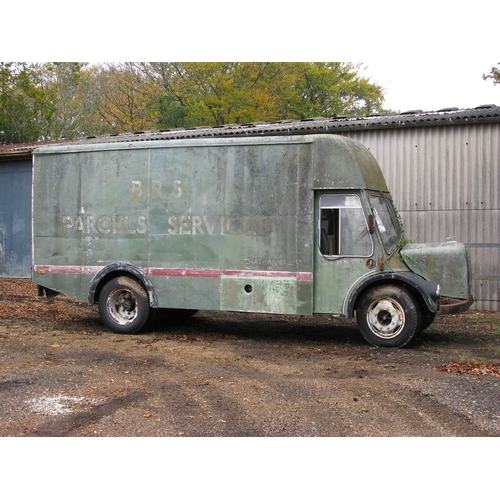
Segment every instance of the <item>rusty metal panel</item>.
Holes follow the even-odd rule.
[[[499,233],[500,199],[500,123],[491,123],[445,127],[434,127],[346,132],[345,135],[362,143],[372,152],[380,165],[406,228],[406,236],[416,243],[433,242],[442,242],[452,237],[465,243],[470,252],[473,272],[474,309],[500,310],[500,237]]]
[[[478,210],[458,211],[415,212],[402,212],[406,226],[419,229],[421,233],[426,233],[430,241],[438,241],[441,231],[459,241],[467,241],[466,246],[470,253],[473,273],[472,278],[472,291],[474,298],[473,308],[480,310],[498,310],[500,301],[500,289],[499,285],[500,275],[500,236],[499,211]],[[487,234],[490,241],[484,241]]]
[[[382,174],[372,155],[363,148],[340,136],[310,136],[249,138],[66,146],[40,149],[35,154],[34,227],[34,282],[82,299],[86,298],[90,279],[105,266],[117,262],[129,262],[148,276],[156,292],[159,307],[228,310],[276,313],[311,314],[313,310],[314,200],[314,189],[387,189]],[[340,305],[347,285],[335,292]],[[324,279],[325,291],[331,293],[331,283]]]
[[[331,188],[340,189],[369,189],[378,191],[387,192],[388,188],[380,167],[374,157],[366,148],[355,142],[343,140],[341,136],[324,136],[317,139],[315,145],[315,157],[314,188],[319,189]],[[332,156],[332,139],[334,139],[334,153]]]
[[[0,276],[21,277],[29,277],[31,270],[31,186],[32,166],[30,161],[11,161],[0,163]]]
[[[441,292],[444,297],[463,299],[468,299],[471,284],[468,269],[468,256],[466,248],[463,244],[456,242],[445,242],[447,243],[423,244],[408,244],[401,251],[401,256],[410,269],[414,272],[420,275],[429,281],[439,282],[441,288]]]
[[[86,297],[90,277],[108,264],[118,261],[131,263],[148,274],[157,292],[159,307],[247,310],[270,312],[310,313],[312,306],[311,241],[313,237],[311,176],[312,172],[312,141],[299,138],[208,141],[139,144],[132,147],[100,146],[81,148],[48,149],[35,154],[34,256],[35,266],[34,280],[42,285],[82,299]]]

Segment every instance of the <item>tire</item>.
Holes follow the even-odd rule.
[[[386,285],[369,290],[360,300],[357,312],[357,322],[362,334],[366,341],[373,345],[383,347],[402,347],[408,343],[420,329],[421,317],[418,304],[410,293],[403,289],[396,286]]]
[[[422,331],[429,327],[433,322],[435,320],[436,314],[436,313],[427,312],[427,313],[422,315],[422,318],[420,327],[420,331]]]
[[[99,297],[99,313],[104,324],[116,333],[131,334],[139,332],[147,323],[150,313],[149,300],[146,292],[140,283],[126,276],[123,276],[110,280],[103,288]]]

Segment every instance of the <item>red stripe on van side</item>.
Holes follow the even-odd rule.
[[[185,268],[150,268],[147,270],[147,274],[153,276],[161,276],[184,277],[195,277],[199,278],[203,277],[210,278],[219,278],[221,275],[221,271],[214,269],[207,269]]]
[[[302,272],[271,271],[242,270],[222,270],[222,277],[249,278],[291,279],[296,279],[299,281],[312,281],[312,273]]]
[[[76,274],[95,275],[103,266],[57,266],[45,265],[35,265],[33,269],[35,273],[42,274]]]
[[[192,268],[141,268],[147,275],[163,277],[183,277],[206,278],[256,278],[279,279],[294,279],[307,282],[313,281],[313,274],[308,272],[267,271],[253,270],[227,270]],[[35,273],[42,274],[67,274],[74,275],[79,274],[94,275],[101,270],[104,266],[83,266],[35,265],[33,269]]]

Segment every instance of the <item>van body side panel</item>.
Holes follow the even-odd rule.
[[[37,273],[37,283],[83,300],[88,296],[88,287],[93,274],[106,265],[119,260],[133,263],[140,268],[148,266],[147,214],[147,204],[137,201],[131,182],[139,181],[148,186],[148,151],[94,151],[87,153],[78,152],[59,155],[43,155],[35,165],[34,224],[34,263],[43,267],[44,274]]]
[[[34,257],[33,281],[43,286],[83,300],[87,299],[92,278],[107,265],[117,262],[127,262],[145,272],[156,291],[159,307],[306,314],[312,314],[312,267],[313,215],[312,166],[314,141],[309,138],[254,138],[250,140],[181,141],[164,144],[45,148],[35,156],[34,230],[36,239]]]
[[[272,147],[246,146],[228,149],[225,164],[227,168],[221,193],[226,215],[220,249],[222,275],[221,290],[221,309],[244,311],[255,311],[277,313],[311,314],[312,310],[312,192],[308,188],[311,184],[312,143],[298,144],[276,145]],[[302,280],[300,273],[309,273],[310,280]],[[243,271],[234,273],[229,270]]]
[[[62,161],[58,155],[38,157],[34,169],[33,234],[33,255],[34,263],[40,269],[33,269],[33,281],[38,284],[64,293],[75,298],[82,299],[82,276],[81,271],[82,257],[81,234],[72,230],[74,226],[63,219],[71,214],[73,221],[78,212],[77,206],[80,198],[81,180],[79,168],[75,168],[66,161]],[[55,269],[66,269],[67,273],[51,272]]]
[[[159,307],[203,309],[220,309],[220,252],[221,216],[223,212],[220,194],[220,183],[224,168],[222,161],[222,148],[202,146],[173,148],[168,146],[164,148],[155,148],[150,150],[149,211],[148,228],[149,242],[149,271],[151,280],[158,295]]]

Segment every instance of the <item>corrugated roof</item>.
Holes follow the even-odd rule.
[[[182,128],[178,129],[112,134],[73,140],[72,143],[81,144],[128,142],[163,140],[241,136],[318,134],[325,133],[341,133],[347,131],[372,130],[406,128],[445,126],[478,123],[500,123],[500,106],[490,104],[467,109],[449,108],[433,111],[412,110],[396,114],[361,116],[339,116],[328,118],[321,117],[303,120],[286,120],[269,123],[260,123],[236,124],[213,127]],[[40,142],[20,145],[0,146],[0,157],[24,156],[29,155],[39,146],[49,144]],[[69,141],[51,141],[51,145]]]
[[[0,160],[19,159],[30,159],[33,151],[37,148],[43,145],[56,144],[60,144],[70,141],[68,140],[57,140],[55,141],[35,142],[19,144],[7,145],[0,145]]]

